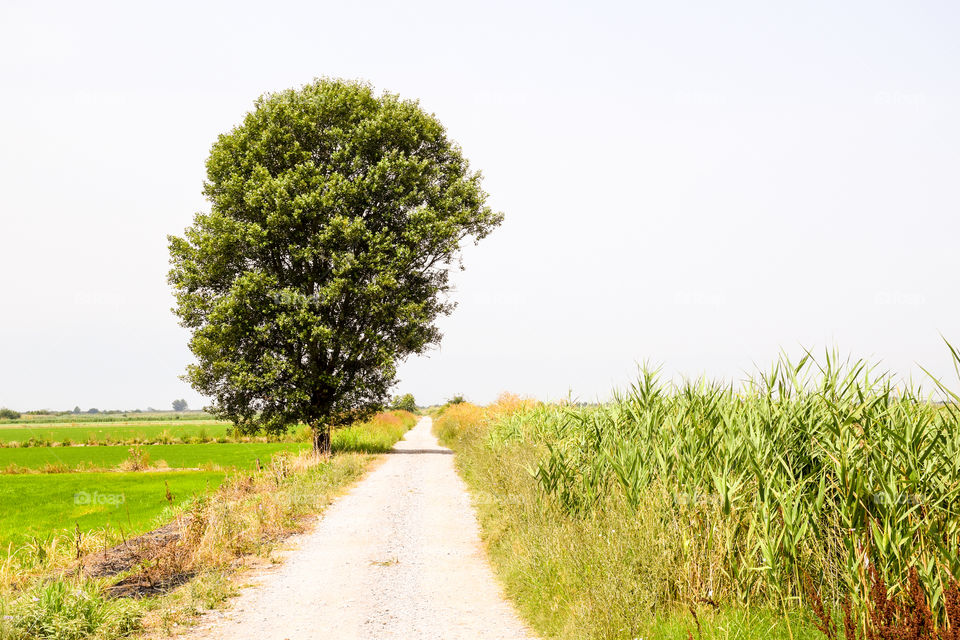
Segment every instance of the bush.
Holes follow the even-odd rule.
[[[9,419],[13,420],[21,418],[21,413],[15,411],[8,408],[0,408],[0,419]]]
[[[109,600],[101,594],[94,583],[88,582],[75,586],[62,580],[46,584],[42,584],[27,592],[13,607],[8,619],[12,638],[40,638],[52,640],[78,640],[97,634],[108,636],[124,635],[135,629],[140,615],[137,610],[137,604],[129,601]]]
[[[135,471],[141,471],[148,468],[150,463],[150,457],[148,452],[140,445],[136,445],[128,450],[129,455],[127,459],[120,463],[119,467],[121,470],[130,472]]]

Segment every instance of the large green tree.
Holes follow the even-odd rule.
[[[189,345],[196,359],[185,376],[198,391],[213,398],[212,412],[235,423],[241,432],[280,432],[301,421],[313,427],[315,451],[329,453],[331,428],[365,417],[382,406],[395,379],[397,363],[438,343],[441,336],[434,321],[454,308],[448,297],[450,268],[460,264],[460,243],[485,237],[503,218],[487,206],[479,172],[474,172],[438,120],[414,102],[388,93],[379,95],[365,83],[323,79],[298,89],[263,95],[240,125],[218,138],[209,155],[204,191],[211,210],[198,213],[183,237],[169,237],[172,270],[168,276],[178,302],[174,310],[192,334]]]

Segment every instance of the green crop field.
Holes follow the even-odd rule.
[[[40,423],[34,424],[20,423],[0,424],[0,443],[41,443],[58,442],[81,443],[107,443],[140,441],[145,442],[156,442],[164,439],[175,440],[218,438],[227,437],[229,425],[221,422],[206,420],[204,421],[174,422],[170,421],[146,421],[142,423],[116,422],[82,422],[54,424],[50,423]]]
[[[0,426],[11,425],[50,424],[99,423],[163,422],[187,421],[192,422],[213,420],[212,416],[202,411],[173,412],[169,411],[161,412],[97,413],[96,414],[82,413],[77,414],[71,413],[23,414],[19,418],[11,419],[0,419]]]
[[[77,526],[83,534],[107,528],[113,539],[118,539],[121,526],[126,537],[149,530],[170,518],[166,493],[168,484],[176,505],[197,494],[220,486],[230,469],[252,469],[258,458],[265,468],[278,451],[302,452],[312,446],[306,442],[222,442],[212,443],[144,445],[137,447],[147,465],[160,466],[161,461],[174,471],[101,471],[116,468],[131,457],[131,445],[0,447],[0,482],[0,557],[30,541],[65,533],[71,535]],[[94,433],[98,441],[132,439],[131,433],[184,433],[193,438],[214,433],[225,434],[228,425],[207,420],[182,423],[166,420],[132,424],[120,422],[85,422],[43,426],[43,431],[24,423],[0,425],[0,441],[14,441],[13,433],[47,433],[47,442],[84,441],[75,435]],[[336,430],[331,438],[334,453],[375,453],[388,450],[412,424],[412,418],[383,413],[375,421]],[[61,473],[22,473],[26,471],[57,471]],[[200,470],[212,466],[223,470]]]
[[[177,469],[189,469],[212,465],[227,468],[252,468],[259,457],[262,464],[267,464],[277,451],[302,451],[310,445],[302,443],[208,443],[202,444],[144,445],[141,450],[149,456],[148,461],[149,465],[156,465],[162,461],[169,467]],[[57,466],[60,471],[80,469],[84,467],[101,468],[112,468],[130,457],[130,446],[77,446],[66,447],[0,448],[0,470],[15,471],[19,469],[41,469]]]
[[[72,531],[78,526],[83,532],[107,527],[115,531],[121,527],[126,536],[150,530],[167,518],[163,517],[170,505],[165,497],[168,486],[175,505],[181,504],[192,496],[219,486],[225,477],[224,472],[198,472],[108,473],[5,475],[0,480],[0,553],[6,553],[35,537],[43,538],[59,532]]]

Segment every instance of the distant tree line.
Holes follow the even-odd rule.
[[[66,411],[57,411],[46,409],[38,409],[21,412],[5,407],[0,408],[0,419],[13,420],[18,419],[25,415],[28,416],[54,416],[77,415],[83,414],[94,415],[99,414],[108,415],[139,414],[145,411],[141,409],[125,410],[116,409],[108,410],[104,410],[94,407],[84,410],[79,406],[75,406],[72,410]],[[179,412],[188,411],[189,407],[186,399],[179,399],[172,402],[173,410]],[[152,407],[147,407],[146,412],[158,412]]]

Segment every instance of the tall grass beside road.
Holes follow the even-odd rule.
[[[960,574],[960,399],[948,388],[935,385],[938,395],[931,398],[857,361],[841,361],[832,353],[817,361],[810,357],[794,363],[784,358],[743,388],[701,381],[671,386],[649,371],[612,402],[595,408],[540,405],[496,418],[463,419],[463,414],[440,415],[436,432],[458,453],[458,464],[475,493],[489,547],[507,587],[533,625],[552,637],[628,638],[652,634],[660,638],[671,627],[684,637],[683,626],[730,630],[731,619],[750,637],[751,624],[796,639],[825,623],[810,612],[822,603],[823,617],[832,625],[847,607],[852,628],[863,636],[888,609],[885,598],[929,613],[929,626],[960,628],[960,620],[949,619],[951,585]],[[920,592],[909,592],[910,574],[915,573]],[[889,626],[903,623],[891,612]]]

